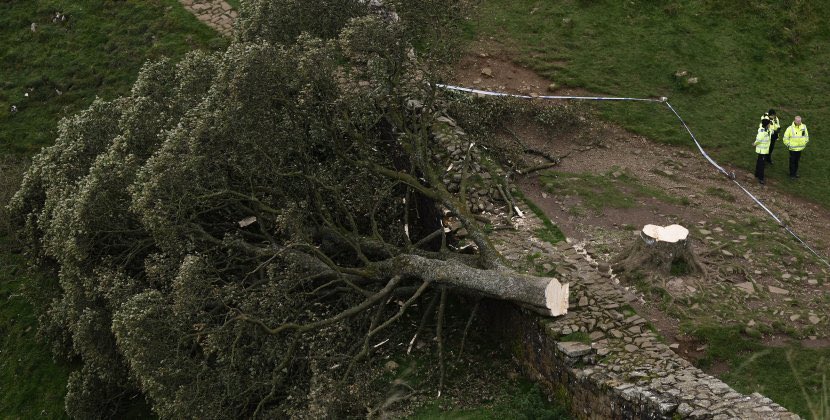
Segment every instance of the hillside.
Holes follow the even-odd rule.
[[[830,107],[824,98],[830,90],[830,73],[826,70],[830,59],[830,29],[824,24],[830,17],[830,10],[810,1],[735,2],[698,0],[679,3],[657,3],[646,1],[562,1],[554,2],[485,0],[467,27],[469,37],[499,44],[511,60],[526,66],[558,85],[608,95],[642,97],[668,97],[716,160],[747,169],[755,164],[751,144],[760,115],[770,108],[777,109],[783,126],[789,126],[794,115],[801,115],[811,131],[812,145],[804,154],[802,178],[795,183],[786,178],[787,152],[780,142],[774,153],[775,165],[770,172],[772,183],[785,190],[825,206],[830,205],[830,151],[821,140],[827,136],[826,122],[830,120]],[[603,116],[634,132],[664,143],[692,147],[671,113],[648,105],[619,106],[612,104],[598,108]]]

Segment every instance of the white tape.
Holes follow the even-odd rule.
[[[566,96],[544,95],[535,96],[515,94],[467,88],[457,86],[441,84],[436,84],[436,86],[443,89],[470,93],[488,96],[511,97],[523,99],[545,99],[582,100],[609,101],[630,101],[653,102],[663,102],[665,98],[658,99],[640,98],[614,97],[571,96]]]
[[[803,240],[774,213],[767,207],[762,202],[735,179],[734,175],[728,172],[709,156],[681,116],[671,105],[665,97],[657,99],[644,98],[612,97],[570,96],[533,96],[466,88],[457,86],[441,84],[436,84],[437,87],[448,90],[463,92],[487,96],[510,97],[524,99],[578,100],[611,101],[628,101],[651,102],[665,103],[668,108],[672,111],[688,133],[703,157],[720,172],[729,178],[760,207],[776,221],[781,226],[822,262],[830,268],[830,262],[819,254]]]

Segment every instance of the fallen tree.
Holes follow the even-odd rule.
[[[436,313],[443,314],[447,291],[508,300],[550,316],[566,312],[568,287],[553,279],[521,275],[506,267],[462,195],[450,193],[442,180],[445,165],[434,132],[448,100],[433,89],[427,72],[412,52],[405,28],[357,0],[344,9],[308,3],[249,1],[237,40],[222,54],[194,52],[178,63],[161,61],[145,65],[130,95],[110,101],[97,100],[85,111],[61,122],[56,143],[36,157],[11,205],[38,265],[55,270],[55,296],[41,319],[41,330],[58,352],[83,366],[70,377],[66,408],[73,417],[112,416],[121,401],[143,394],[159,416],[181,418],[286,417],[316,406],[318,415],[356,415],[342,383],[371,352],[370,340],[388,333],[405,312],[428,293],[442,296]],[[454,251],[442,223],[444,208],[462,224],[479,252],[471,256]],[[281,28],[285,16],[328,16],[331,24],[300,36]],[[278,25],[267,18],[277,12]],[[319,406],[332,399],[340,405]],[[437,341],[441,350],[440,316]]]

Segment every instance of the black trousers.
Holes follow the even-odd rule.
[[[760,152],[757,156],[755,171],[755,177],[762,181],[765,179],[764,174],[766,160],[769,155],[767,154],[760,154]]]
[[[771,163],[772,163],[772,159],[771,158],[775,145],[776,141],[778,137],[778,133],[779,132],[775,131],[771,133],[769,152],[765,157],[766,162]]]
[[[797,177],[798,173],[799,162],[801,154],[801,151],[795,151],[789,150],[789,172],[790,177]]]

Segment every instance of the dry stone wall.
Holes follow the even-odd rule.
[[[634,313],[628,303],[636,298],[621,286],[607,265],[595,262],[589,253],[578,244],[562,243],[554,246],[535,237],[532,233],[541,227],[541,221],[526,211],[527,217],[517,222],[518,231],[499,231],[495,240],[503,253],[518,264],[531,259],[535,265],[551,269],[549,273],[570,284],[569,314],[553,319],[543,319],[531,314],[516,311],[504,321],[504,329],[514,341],[517,355],[526,374],[546,387],[551,394],[559,394],[563,388],[570,397],[575,416],[586,419],[618,418],[657,419],[683,418],[702,419],[795,419],[799,417],[760,394],[742,395],[718,379],[703,372],[675,353],[650,329],[646,320]]]

